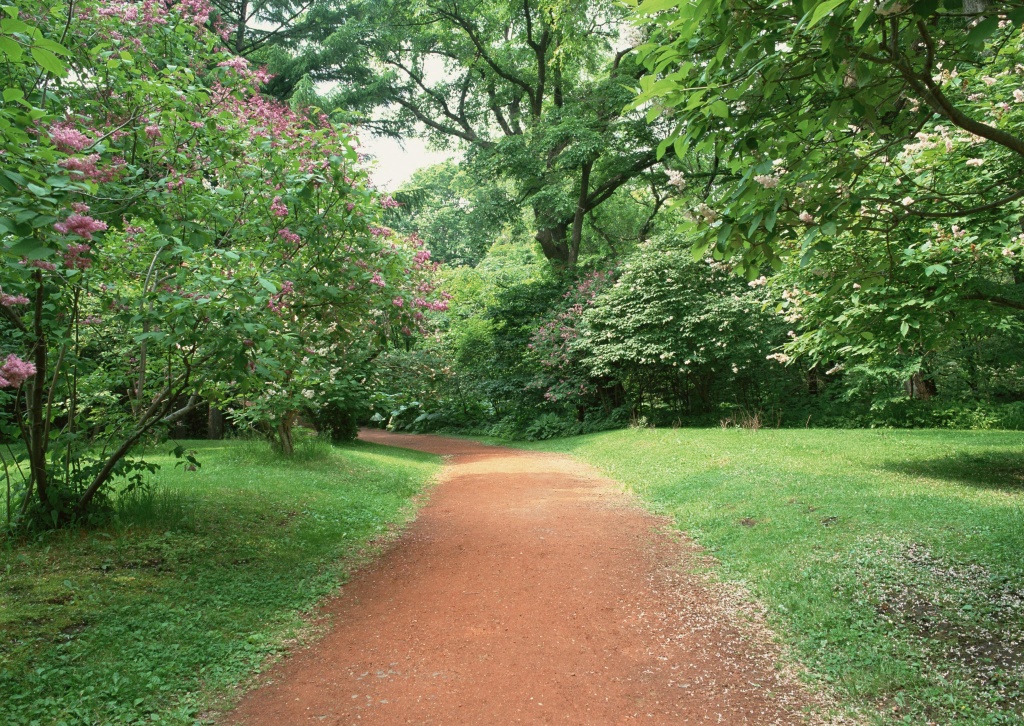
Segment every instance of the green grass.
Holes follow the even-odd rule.
[[[532,448],[574,454],[630,486],[655,510],[669,515],[718,559],[717,577],[744,583],[769,610],[771,620],[813,677],[826,681],[851,704],[859,705],[881,723],[1024,724],[1024,434],[1013,432],[777,430],[628,430],[526,445]]]
[[[121,498],[115,524],[106,529],[57,532],[28,543],[0,542],[0,724],[69,724],[196,723],[230,702],[236,688],[293,639],[310,635],[310,625],[302,616],[343,581],[370,541],[410,516],[411,501],[438,468],[436,456],[360,443],[336,447],[309,441],[290,460],[273,455],[265,444],[252,442],[189,442],[203,466],[188,473],[167,454],[148,458],[163,464],[152,493]]]

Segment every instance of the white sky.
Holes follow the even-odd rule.
[[[410,138],[399,141],[392,139],[366,135],[360,138],[360,151],[373,157],[375,160],[371,178],[378,188],[384,191],[393,191],[410,178],[413,173],[421,168],[439,163],[457,156],[456,152],[428,150],[425,140],[417,138]]]

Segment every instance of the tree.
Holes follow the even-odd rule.
[[[656,164],[651,130],[639,115],[621,112],[630,97],[629,88],[640,71],[619,37],[623,11],[607,0],[570,3],[559,0],[525,0],[521,4],[490,0],[363,0],[359,5],[359,20],[347,26],[346,36],[366,47],[365,67],[376,71],[373,80],[357,79],[339,89],[338,103],[362,103],[369,88],[375,90],[382,113],[368,126],[395,135],[422,131],[440,145],[461,145],[478,178],[505,179],[513,184],[516,201],[532,210],[537,239],[547,258],[560,267],[572,267],[579,257],[586,217],[628,181]]]
[[[807,334],[790,349],[821,361],[837,355],[880,359],[913,349],[919,361],[975,325],[989,330],[1019,324],[1024,298],[1019,262],[1024,216],[1024,92],[1021,88],[1023,6],[1015,1],[971,5],[954,0],[860,4],[838,0],[792,4],[757,2],[736,8],[721,0],[648,2],[639,5],[639,16],[652,26],[652,42],[639,50],[648,69],[635,104],[649,104],[648,118],[669,118],[675,126],[658,150],[712,155],[734,178],[718,181],[708,200],[682,200],[689,220],[685,229],[699,234],[696,252],[711,250],[718,259],[729,258],[753,280],[765,264],[779,270],[787,260],[798,260],[807,269],[787,272],[787,315],[800,315]]]
[[[30,15],[6,7],[0,47],[12,72],[4,79],[0,155],[0,353],[6,356],[0,375],[0,412],[5,436],[20,437],[28,453],[28,471],[19,517],[55,525],[89,518],[120,476],[137,483],[148,466],[129,457],[138,442],[189,413],[203,401],[257,396],[274,380],[293,381],[308,355],[337,374],[339,390],[350,379],[346,356],[359,340],[412,334],[423,309],[439,305],[428,279],[429,252],[395,239],[380,224],[383,208],[394,203],[371,190],[350,134],[313,110],[295,111],[256,92],[266,75],[222,49],[208,31],[206,8],[83,2]]]
[[[476,265],[507,226],[522,227],[522,213],[504,185],[477,178],[467,170],[450,161],[417,171],[393,196],[402,204],[389,214],[389,223],[398,230],[419,235],[426,243],[437,261],[451,265]]]

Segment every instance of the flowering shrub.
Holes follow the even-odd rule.
[[[54,523],[85,517],[116,474],[127,472],[125,456],[150,431],[184,417],[203,400],[244,402],[247,415],[277,430],[286,449],[296,412],[353,394],[374,346],[417,333],[426,311],[444,306],[431,281],[433,267],[419,240],[371,234],[391,201],[376,195],[360,166],[352,134],[315,110],[295,110],[259,95],[267,74],[226,51],[207,2],[141,2],[80,2],[72,6],[7,8],[1,47],[12,67],[0,109],[0,252],[4,263],[0,304],[0,352],[9,356],[3,370],[0,405],[24,430],[31,473],[20,512],[40,511]],[[108,430],[110,455],[92,459],[81,432]],[[399,295],[408,305],[391,305]]]

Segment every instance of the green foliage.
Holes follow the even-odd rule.
[[[418,234],[432,252],[436,261],[453,266],[478,264],[506,226],[521,234],[523,225],[519,208],[503,186],[473,175],[470,168],[447,162],[417,171],[393,196],[404,205],[393,214],[392,226],[397,230],[409,234]]]
[[[719,577],[746,587],[766,606],[769,620],[811,673],[872,722],[882,724],[989,725],[1019,723],[1024,680],[1024,599],[1024,573],[1018,556],[1024,544],[1021,509],[1024,504],[1024,435],[1019,433],[685,430],[630,430],[545,444],[537,448],[576,454],[632,487],[657,512],[667,514],[717,560]]]
[[[572,348],[583,369],[594,379],[611,381],[625,389],[626,396],[637,407],[646,406],[656,419],[677,418],[719,410],[728,405],[754,410],[775,402],[769,398],[788,382],[799,386],[800,377],[785,373],[768,355],[786,339],[783,321],[764,311],[764,296],[744,284],[720,264],[694,261],[689,251],[671,245],[654,243],[641,246],[623,265],[615,284],[597,295],[590,307],[583,313]]]
[[[619,37],[624,9],[610,0],[593,0],[572,4],[535,0],[514,4],[484,0],[455,3],[439,0],[363,0],[349,6],[356,18],[344,26],[345,46],[359,46],[366,54],[352,65],[351,81],[338,87],[337,104],[365,107],[367,95],[375,96],[376,115],[367,125],[388,135],[425,134],[439,146],[464,148],[473,177],[489,188],[501,181],[517,213],[522,209],[531,210],[536,237],[548,259],[560,267],[574,267],[581,253],[584,218],[630,181],[645,173],[657,162],[652,148],[656,141],[641,114],[621,111],[631,98],[630,88],[641,71]],[[432,223],[450,222],[451,214],[440,214]],[[317,52],[303,47],[296,55]],[[665,181],[661,175],[652,175],[648,180]]]
[[[1018,181],[1024,169],[1024,109],[1019,66],[1024,8],[1014,1],[969,5],[961,2],[885,3],[869,7],[831,1],[786,5],[759,1],[738,11],[717,0],[653,2],[640,3],[637,15],[651,29],[651,42],[639,49],[649,73],[641,80],[637,105],[651,102],[648,118],[669,118],[675,127],[658,149],[712,157],[726,171],[703,198],[691,194],[679,200],[689,231],[699,235],[698,249],[732,261],[752,280],[761,266],[780,270],[788,295],[782,302],[804,333],[788,350],[816,362],[835,361],[884,366],[894,355],[919,360],[912,372],[927,372],[928,357],[959,343],[964,335],[990,335],[1020,328],[1024,301],[1020,257],[1024,213]]]
[[[367,542],[409,516],[409,500],[437,469],[436,457],[359,443],[338,448],[313,440],[299,442],[294,458],[282,459],[263,442],[187,442],[204,464],[197,472],[170,466],[174,457],[162,451],[151,458],[164,465],[151,491],[118,494],[113,500],[117,520],[104,530],[55,532],[30,542],[5,541],[0,572],[0,624],[6,636],[0,647],[0,721],[11,726],[34,723],[130,723],[195,724],[231,702],[238,686],[284,651],[288,643],[314,635],[305,613],[345,580]]]

